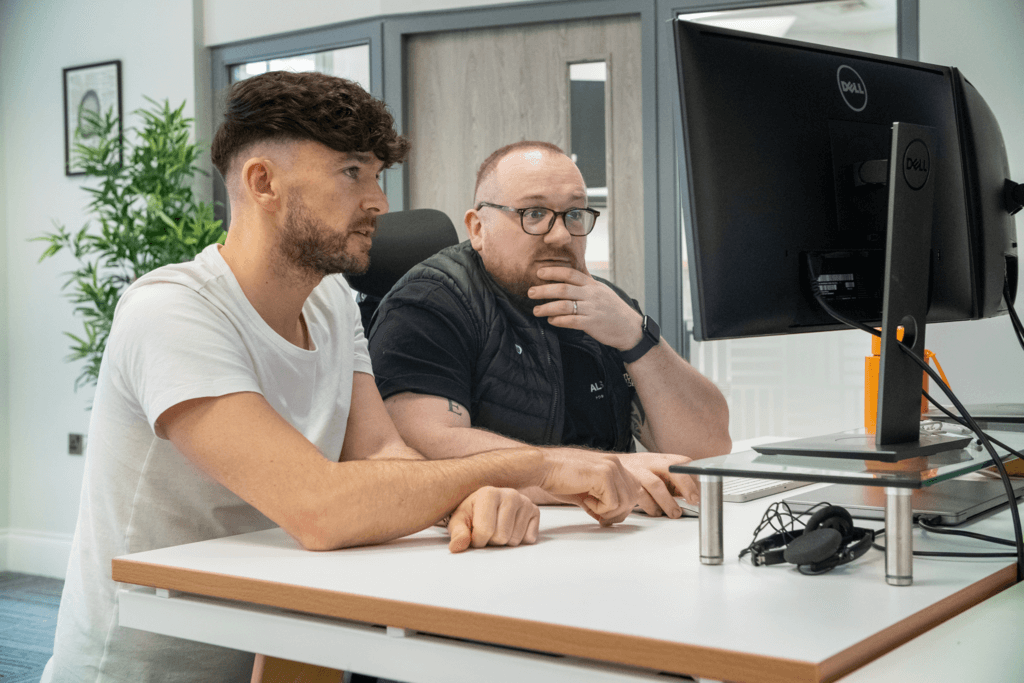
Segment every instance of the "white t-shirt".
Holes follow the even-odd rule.
[[[58,619],[54,653],[43,676],[43,682],[143,681],[250,681],[253,655],[117,626],[116,591],[123,586],[111,580],[111,559],[120,555],[269,528],[273,522],[195,466],[168,441],[155,436],[153,424],[165,410],[186,400],[248,391],[259,393],[330,460],[340,460],[355,372],[372,373],[358,308],[342,276],[327,276],[302,306],[313,350],[298,349],[272,330],[249,302],[215,244],[189,263],[164,267],[143,276],[125,291],[119,302],[100,371],[92,412],[80,511]]]

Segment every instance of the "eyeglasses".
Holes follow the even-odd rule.
[[[522,228],[527,234],[538,236],[547,234],[552,230],[557,219],[561,216],[568,232],[574,236],[586,236],[593,230],[596,220],[600,213],[590,208],[575,208],[560,212],[544,207],[531,207],[519,209],[487,202],[479,202],[476,208],[489,207],[519,214]]]

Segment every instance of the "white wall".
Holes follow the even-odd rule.
[[[5,165],[3,161],[5,157],[6,137],[3,127],[5,98],[0,97],[0,570],[4,566],[7,550],[6,528],[9,522],[9,465],[10,453],[9,412],[10,396],[7,358],[9,337],[8,330],[8,279],[6,201],[6,195],[3,189],[6,185]],[[4,92],[3,86],[8,65],[4,55],[0,51],[0,93]],[[0,0],[0,26],[4,25],[4,0]]]
[[[127,3],[120,0],[93,0],[88,3],[72,3],[61,0],[0,0],[0,104],[0,138],[4,139],[0,159],[0,202],[6,256],[3,288],[7,294],[4,325],[5,420],[9,434],[0,463],[1,502],[9,513],[0,519],[6,530],[7,553],[0,561],[8,569],[63,576],[68,542],[75,527],[84,459],[67,455],[67,433],[87,431],[91,390],[72,391],[80,366],[63,362],[69,344],[62,331],[79,331],[80,325],[60,291],[61,274],[73,265],[68,256],[37,263],[43,245],[27,240],[52,228],[54,218],[75,229],[82,225],[87,197],[80,177],[66,178],[63,171],[62,67],[118,59],[122,60],[123,108],[126,114],[145,105],[144,95],[178,104],[187,99],[186,113],[191,114],[195,91],[193,64],[193,0]],[[9,464],[6,478],[3,469],[4,458]]]
[[[984,97],[1000,123],[1014,180],[1024,183],[1024,79],[1020,74],[1020,65],[1024,63],[1024,11],[1019,0],[964,2],[960,0],[920,0],[920,61],[958,67]],[[1024,353],[1017,343],[1007,316],[990,320],[929,326],[926,345],[936,353],[949,378],[952,388],[965,403],[1000,402],[1024,403]],[[1024,288],[1019,288],[1017,311],[1024,315]],[[1019,240],[1024,223],[1019,213],[1016,220]]]

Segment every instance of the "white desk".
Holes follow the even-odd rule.
[[[171,590],[167,598],[143,588],[121,592],[120,617],[122,625],[318,665],[418,683],[467,681],[666,681],[653,673],[664,671],[716,680],[779,683],[833,681],[1013,583],[1012,561],[916,561],[913,587],[892,587],[879,580],[884,556],[877,550],[826,575],[807,578],[788,565],[761,568],[736,559],[769,502],[787,496],[783,494],[757,502],[725,505],[725,564],[705,567],[697,560],[698,520],[652,519],[633,514],[624,524],[602,529],[576,508],[542,508],[540,541],[532,547],[480,549],[453,556],[446,551],[447,536],[436,528],[381,546],[322,553],[305,552],[279,529],[130,555],[114,560],[114,580]],[[915,549],[962,549],[978,542],[924,537],[915,531]],[[971,527],[985,533],[1010,536],[1009,512],[1003,511]],[[564,656],[553,657],[499,648],[496,644]]]

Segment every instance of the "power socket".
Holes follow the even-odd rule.
[[[68,433],[68,454],[80,456],[84,454],[85,439],[85,435],[74,433]]]

